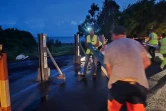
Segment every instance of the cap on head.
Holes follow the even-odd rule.
[[[114,27],[112,33],[118,35],[122,34],[126,34],[126,29],[122,26],[121,26],[118,25]]]

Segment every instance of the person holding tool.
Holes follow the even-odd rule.
[[[87,67],[90,57],[92,56],[93,59],[94,71],[93,77],[95,78],[96,77],[97,65],[97,58],[95,57],[94,56],[90,49],[88,48],[87,47],[86,54],[85,60],[84,71],[85,76],[87,71]],[[88,44],[89,43],[90,43],[96,47],[96,49],[99,45],[99,41],[97,35],[94,34],[94,29],[90,29],[90,31],[89,29],[90,33],[86,38],[86,47]]]
[[[148,52],[149,52],[152,58],[151,59],[152,62],[154,62],[155,56],[155,50],[158,45],[158,37],[156,33],[155,34],[153,29],[150,29],[149,40],[146,42],[150,44],[149,49],[148,47]]]
[[[126,104],[128,111],[146,111],[145,108],[146,99],[147,95],[148,87],[149,89],[148,83],[145,72],[145,70],[151,63],[151,62],[147,55],[147,52],[142,45],[138,42],[132,39],[126,38],[125,29],[123,26],[115,26],[112,32],[112,36],[113,42],[107,45],[107,50],[106,48],[104,62],[106,65],[107,74],[109,79],[108,86],[109,90],[108,103],[108,111],[120,111],[121,107],[125,104]]]
[[[166,34],[164,32],[162,35],[162,39],[159,41],[160,53],[163,54],[164,59],[163,60],[160,66],[161,70],[163,70],[166,65]]]

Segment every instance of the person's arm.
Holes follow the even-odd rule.
[[[146,42],[149,43],[149,42],[152,38],[152,34],[149,34],[149,40]]]
[[[112,73],[112,67],[110,63],[106,63],[106,69],[108,78],[110,78],[110,77]]]
[[[100,46],[99,45],[99,40],[97,36],[96,40],[97,39],[95,44],[93,45],[96,47]]]
[[[145,69],[151,65],[151,62],[148,56],[148,54],[144,47],[140,44],[139,45],[141,52],[141,54],[144,66],[144,70]]]
[[[111,62],[110,58],[111,60],[110,56],[111,58],[110,53],[110,48],[107,47],[105,51],[104,60],[104,64],[106,65],[106,69],[108,78],[110,78],[110,77],[112,73],[112,67]]]
[[[147,53],[143,52],[142,53],[143,62],[144,66],[144,69],[148,68],[151,64],[151,62],[148,56],[147,57]]]

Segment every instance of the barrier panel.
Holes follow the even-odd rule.
[[[0,64],[0,109],[3,111],[11,111],[11,105],[10,98],[9,87],[8,74],[7,61],[7,57],[6,53],[1,53]]]
[[[89,42],[88,47],[97,59],[101,64],[102,65],[101,69],[104,73],[107,77],[106,65],[105,67],[104,60],[104,55],[95,47],[90,43]]]
[[[90,43],[88,43],[88,47],[91,51],[93,54],[102,65],[105,69],[104,59],[104,55],[95,47]]]

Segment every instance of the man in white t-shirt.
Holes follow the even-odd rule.
[[[145,111],[146,100],[148,88],[149,88],[148,83],[145,72],[145,69],[151,64],[150,60],[147,55],[147,52],[142,45],[138,42],[132,39],[126,38],[125,30],[124,27],[120,26],[115,26],[113,30],[112,36],[113,42],[107,45],[107,50],[106,48],[104,62],[106,65],[107,74],[109,79],[108,86],[109,90],[108,105],[108,111],[120,111],[121,107],[126,103],[128,111]]]

